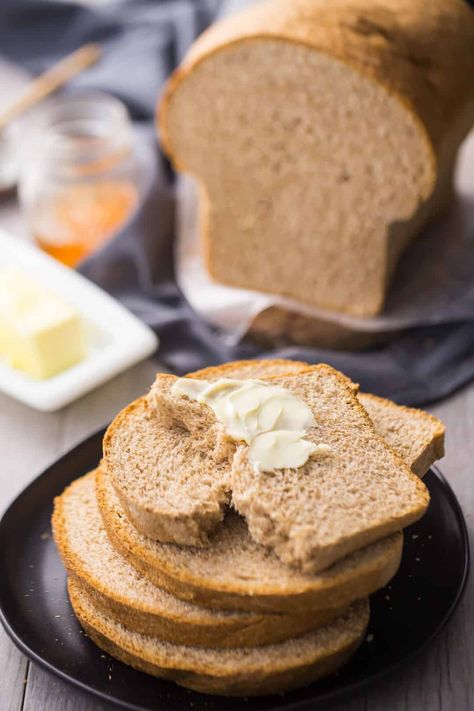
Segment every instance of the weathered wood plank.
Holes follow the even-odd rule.
[[[1,711],[21,711],[25,688],[28,664],[26,659],[12,644],[1,626],[0,627],[0,707]]]

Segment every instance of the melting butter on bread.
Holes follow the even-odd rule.
[[[358,398],[369,415],[376,430],[386,441],[405,461],[418,476],[422,478],[433,464],[444,456],[444,445],[445,427],[439,419],[420,409],[398,405],[391,400],[366,393],[358,393]],[[210,367],[191,373],[187,376],[212,381],[222,378],[249,379],[300,372],[308,367],[307,362],[281,359],[259,360],[236,361],[222,365]]]

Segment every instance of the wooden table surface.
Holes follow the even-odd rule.
[[[149,360],[127,372],[58,413],[50,414],[38,413],[0,394],[0,511],[32,479],[47,466],[75,444],[106,423],[120,408],[147,389],[157,369],[157,364]],[[471,577],[466,593],[455,615],[439,638],[409,666],[390,678],[342,705],[333,707],[338,711],[452,711],[469,711],[474,708],[474,578]],[[27,661],[13,645],[0,627],[0,711],[95,711],[117,707],[98,702],[91,697],[82,694]],[[474,385],[430,409],[442,418],[448,427],[447,456],[440,466],[452,485],[463,507],[472,536],[473,531],[474,489],[472,482],[474,470]]]

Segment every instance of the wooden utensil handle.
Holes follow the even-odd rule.
[[[100,45],[91,43],[84,46],[62,60],[30,83],[23,94],[0,116],[0,130],[19,115],[40,101],[66,83],[73,77],[96,62],[101,55]]]

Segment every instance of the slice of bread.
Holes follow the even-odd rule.
[[[141,398],[124,409],[111,424],[104,439],[104,456],[115,487],[127,514],[141,532],[157,540],[190,545],[206,545],[209,536],[222,520],[226,504],[230,503],[229,459],[235,450],[224,437],[216,448],[216,440],[209,441],[210,433],[215,433],[214,419],[208,409],[188,400],[172,401],[172,414],[169,415],[168,392],[175,379],[173,375],[159,374],[148,398]],[[398,453],[407,456],[406,461],[420,476],[438,454],[442,454],[444,430],[441,422],[423,412],[400,407],[388,401],[363,396],[365,406],[372,417],[376,429]],[[231,363],[191,373],[189,377],[212,380],[222,377],[247,378],[302,372],[309,366],[301,362],[280,360],[256,360]],[[193,433],[180,424],[187,418],[192,418]],[[155,404],[152,411],[149,406],[149,399]],[[357,387],[347,379],[348,386]]]
[[[266,382],[286,388],[308,404],[317,423],[305,436],[308,441],[329,446],[329,454],[308,460],[305,465],[296,469],[280,469],[269,472],[256,471],[248,459],[248,446],[238,443],[232,461],[232,476],[224,481],[227,491],[232,490],[232,504],[246,518],[251,536],[258,542],[274,550],[283,561],[310,573],[321,570],[354,550],[412,523],[422,516],[429,502],[429,492],[403,461],[375,431],[368,415],[357,399],[353,384],[329,366],[321,364],[294,374],[286,374],[265,378]],[[159,374],[149,394],[150,409],[155,411],[156,426],[166,431],[188,432],[205,462],[208,451],[215,459],[232,443],[209,407],[182,395],[175,395],[173,391],[174,377]],[[211,505],[206,499],[207,492],[199,483],[199,470],[194,470],[194,479],[187,477],[193,496],[199,496],[201,505]]]
[[[227,648],[250,646],[254,647],[277,642],[300,635],[332,621],[344,612],[345,608],[333,608],[316,611],[295,610],[292,615],[250,612],[212,610],[183,601],[152,584],[149,579],[138,572],[112,546],[105,531],[95,496],[95,471],[72,483],[55,502],[52,522],[55,541],[64,564],[70,574],[104,614],[111,616],[130,630],[175,643],[206,647]]]
[[[225,506],[230,502],[230,459],[232,450],[222,455],[206,446],[207,432],[190,432],[178,423],[172,424],[151,408],[147,397],[141,397],[121,411],[108,428],[103,441],[104,460],[122,504],[129,518],[141,532],[157,540],[193,545],[204,545],[208,543],[208,536],[222,520]],[[176,377],[160,373],[157,379],[170,387]]]
[[[75,613],[90,638],[101,648],[116,658],[140,670],[162,678],[172,680],[183,686],[200,692],[233,696],[261,695],[285,691],[304,685],[328,675],[344,664],[363,640],[369,618],[369,605],[365,599],[354,603],[345,614],[332,623],[304,636],[265,647],[221,650],[181,645],[159,640],[153,637],[132,632],[114,619],[97,608],[92,600],[77,584],[74,579],[70,579],[68,586],[69,595]]]
[[[160,109],[159,126],[163,145],[176,168],[197,178],[200,189],[200,220],[208,272],[220,283],[287,296],[326,310],[369,316],[381,311],[390,279],[401,252],[419,231],[452,197],[453,168],[457,149],[473,123],[474,15],[466,2],[454,0],[266,0],[212,26],[194,44],[168,84]]]
[[[439,419],[422,410],[398,405],[390,400],[366,393],[360,393],[357,397],[368,413],[376,430],[403,459],[418,476],[423,477],[433,463],[444,456],[444,443],[445,427]],[[287,373],[298,373],[309,367],[306,362],[278,359],[274,360],[258,360],[236,361],[223,365],[210,367],[191,373],[187,376],[212,381],[222,378],[245,379],[259,378]]]
[[[371,394],[359,393],[358,398],[370,417],[378,434],[382,436],[420,478],[424,476],[433,463],[444,456],[444,446],[445,428],[443,423],[437,418],[422,410],[398,405],[391,401]]]
[[[258,542],[272,549],[285,562],[309,573],[322,570],[352,552],[418,520],[426,511],[429,501],[428,490],[395,452],[375,431],[369,417],[344,377],[330,367],[321,364],[295,374],[270,377],[267,381],[286,388],[307,403],[312,410],[316,423],[304,436],[309,441],[329,447],[328,454],[312,458],[300,468],[257,471],[248,460],[248,447],[239,443],[232,463],[232,503],[246,518],[251,536]]]
[[[385,538],[352,554],[320,574],[306,575],[288,567],[272,553],[251,538],[244,519],[231,510],[207,547],[199,548],[157,542],[139,533],[126,516],[107,473],[100,467],[96,474],[96,489],[97,499],[107,533],[114,547],[139,571],[161,588],[182,599],[211,608],[280,612],[294,614],[295,610],[328,608],[345,605],[357,598],[365,597],[386,584],[398,570],[401,558],[403,538],[399,532]]]

